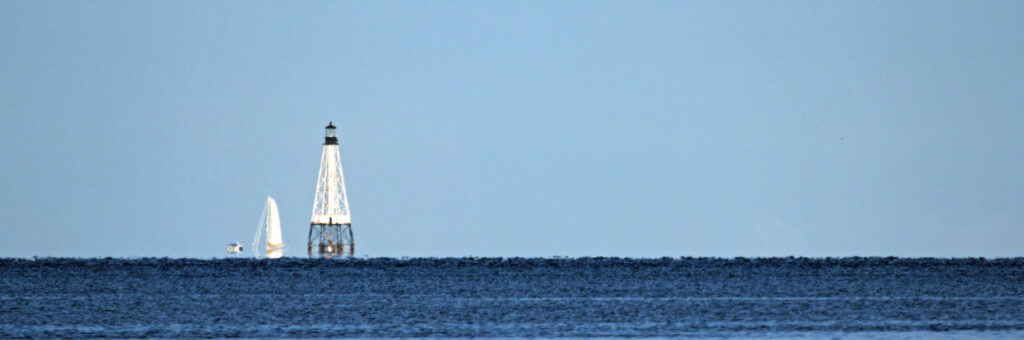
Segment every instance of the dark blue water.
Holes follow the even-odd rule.
[[[492,258],[311,260],[286,258],[277,260],[115,259],[0,259],[0,338],[43,337],[488,337],[792,337],[933,337],[942,335],[1012,337],[1024,336],[1024,259],[902,259],[898,258],[646,259],[594,258],[566,259],[496,259]]]

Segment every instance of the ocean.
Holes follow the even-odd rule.
[[[395,338],[404,337],[593,338],[679,338],[1024,338],[1024,259],[840,258],[676,258],[642,259],[596,258],[371,258],[321,259],[287,258],[275,260],[239,259],[68,259],[62,258],[0,259],[0,338],[236,338]]]

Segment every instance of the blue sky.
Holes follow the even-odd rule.
[[[422,2],[84,2],[0,1],[0,256],[222,256],[227,241],[250,242],[267,193],[278,199],[289,256],[304,256],[324,125],[339,124],[358,255],[387,256],[1021,256],[1024,230],[1024,1],[668,2],[630,1]]]

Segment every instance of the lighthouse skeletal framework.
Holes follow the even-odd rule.
[[[309,256],[321,256],[330,257],[335,255],[354,254],[354,242],[349,209],[337,138],[336,127],[330,122],[326,129],[316,190],[308,239],[308,250]]]

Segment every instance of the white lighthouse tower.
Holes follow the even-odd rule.
[[[337,138],[336,127],[330,122],[326,129],[316,190],[308,239],[308,254],[329,257],[342,254],[354,255],[354,240],[351,225],[351,221]]]

